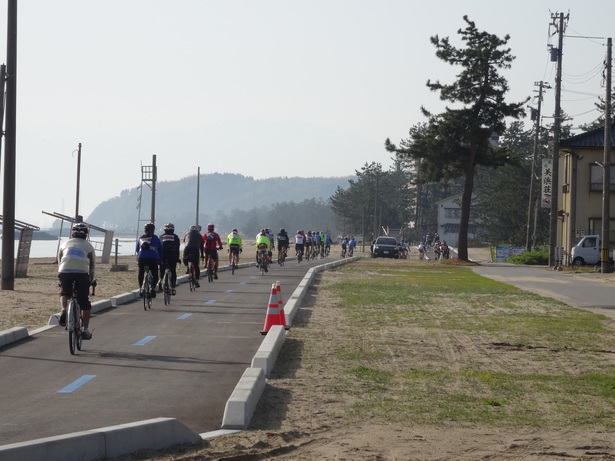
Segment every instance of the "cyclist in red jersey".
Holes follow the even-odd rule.
[[[203,236],[204,249],[206,258],[212,257],[215,263],[214,268],[214,278],[218,279],[217,271],[219,263],[218,258],[218,251],[223,249],[222,243],[219,234],[214,231],[214,224],[210,223],[207,227],[207,232]]]

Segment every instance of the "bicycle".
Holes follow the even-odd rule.
[[[191,261],[188,262],[189,283],[189,287],[190,291],[195,291],[197,287],[196,270],[194,263]]]
[[[342,248],[340,256],[341,258],[345,258],[346,256],[346,248]]]
[[[285,247],[281,247],[283,248],[279,249],[278,260],[278,264],[281,266],[283,266],[287,255],[287,250]]]
[[[231,268],[232,274],[233,276],[235,272],[238,268],[239,254],[239,249],[237,248],[230,248],[229,250],[231,253],[232,257]]]
[[[66,328],[69,333],[69,349],[71,354],[74,355],[76,350],[81,350],[82,346],[82,331],[83,329],[81,315],[81,309],[76,297],[76,282],[73,281],[72,285],[73,289],[73,293],[69,301],[67,309],[67,315]]]
[[[297,258],[299,264],[302,261],[303,257],[303,249],[302,249],[297,252]]]
[[[172,290],[171,283],[172,274],[170,269],[166,267],[162,281],[162,287],[164,302],[165,305],[169,305],[171,301]]]
[[[214,278],[215,270],[215,259],[208,255],[207,259],[206,264],[208,280],[210,283],[213,282]]]
[[[149,266],[144,266],[144,276],[143,283],[141,288],[143,299],[144,307],[145,312],[146,310],[151,309],[152,301],[153,277]]]
[[[349,247],[348,252],[348,256],[351,257],[353,256],[354,247]]]
[[[257,266],[260,270],[261,275],[264,275],[265,272],[268,272],[268,251],[265,244],[261,244],[260,246],[259,244],[259,247],[257,255]],[[262,248],[261,249],[261,245],[264,247]]]

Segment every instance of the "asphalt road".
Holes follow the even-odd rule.
[[[219,272],[219,279],[210,284],[201,276],[201,288],[191,293],[187,284],[180,285],[169,306],[164,306],[162,295],[158,295],[151,310],[146,312],[140,299],[93,315],[90,325],[94,339],[83,342],[83,350],[74,356],[69,353],[68,332],[62,327],[55,327],[0,349],[0,446],[13,443],[161,417],[176,418],[197,433],[219,429],[227,400],[264,338],[261,334],[271,293],[271,284],[280,280],[283,301],[287,300],[309,269],[326,261],[313,262],[288,261],[284,267],[274,266],[262,277],[255,267],[242,268],[233,275],[229,272]]]
[[[473,267],[474,273],[500,281],[540,295],[553,298],[575,307],[582,308],[615,319],[615,287],[607,282],[615,278],[615,273],[609,274],[590,273],[582,274],[572,274],[568,272],[559,272],[543,266],[522,266],[504,263],[489,263]]]

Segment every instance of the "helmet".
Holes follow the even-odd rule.
[[[209,231],[213,231],[214,229],[214,224],[210,223],[209,223],[207,227],[208,232]]]
[[[280,233],[285,234],[283,233],[287,233],[286,232],[284,228],[281,228],[280,231]]]
[[[266,233],[265,229],[262,229],[260,234],[262,235],[266,235]]]
[[[269,228],[267,228],[266,227],[265,232],[269,233]]]
[[[175,228],[174,224],[170,223],[166,223],[164,227],[164,231],[170,233],[174,232]]]
[[[145,223],[144,229],[145,233],[153,233],[155,230],[155,225],[152,223],[147,223],[146,225]]]
[[[71,231],[71,235],[74,239],[74,237],[81,238],[85,239],[89,232],[89,230],[86,224],[84,223],[75,223],[72,228]]]
[[[301,230],[297,230],[297,234],[300,234],[301,232]]]
[[[198,231],[198,227],[195,225],[191,226],[190,226],[189,230],[192,231]]]
[[[237,228],[233,228],[232,231],[232,232],[237,233],[238,232]]]

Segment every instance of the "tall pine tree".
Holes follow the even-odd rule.
[[[431,90],[440,92],[440,99],[455,104],[454,108],[447,107],[444,113],[434,115],[423,108],[423,113],[429,119],[426,130],[414,134],[404,148],[399,149],[387,138],[385,147],[391,152],[420,159],[419,182],[444,182],[461,177],[464,181],[459,232],[458,259],[467,260],[468,231],[476,165],[499,167],[512,161],[506,149],[493,146],[490,142],[491,133],[503,133],[506,127],[504,119],[508,117],[517,118],[524,115],[523,106],[529,99],[516,103],[505,103],[505,96],[509,89],[507,81],[498,71],[510,68],[514,57],[506,46],[509,36],[502,38],[477,29],[475,23],[464,17],[467,27],[457,31],[465,45],[461,48],[454,47],[448,38],[431,37],[431,42],[436,48],[436,57],[448,63],[462,68],[455,82],[450,84],[428,81],[427,85]]]

